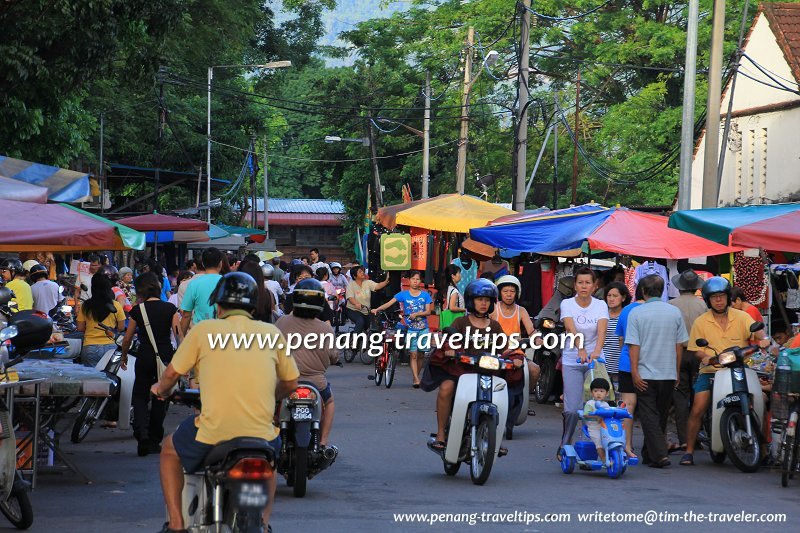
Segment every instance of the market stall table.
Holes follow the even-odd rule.
[[[43,378],[35,378],[33,379],[21,379],[17,381],[6,381],[0,382],[0,390],[5,391],[5,402],[10,414],[10,419],[13,420],[13,413],[15,402],[15,390],[25,387],[33,391],[33,396],[25,399],[26,403],[33,403],[34,410],[33,421],[33,430],[28,437],[18,439],[16,448],[18,457],[20,452],[30,445],[32,449],[31,458],[37,458],[39,438],[40,410],[40,396],[41,384],[47,379]],[[36,484],[37,465],[37,461],[31,460],[31,485],[34,489]]]

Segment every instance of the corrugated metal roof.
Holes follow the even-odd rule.
[[[269,198],[269,213],[292,213],[315,214],[344,214],[344,206],[342,202],[333,200],[321,199],[295,199]],[[257,211],[263,212],[263,198],[257,198]]]

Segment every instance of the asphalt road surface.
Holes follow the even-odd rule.
[[[497,461],[485,486],[472,485],[466,464],[454,478],[444,475],[440,458],[425,447],[430,432],[435,429],[434,406],[435,394],[412,389],[409,367],[399,367],[393,388],[376,387],[367,377],[371,368],[356,362],[329,369],[336,402],[336,419],[331,442],[340,448],[340,456],[332,467],[309,482],[306,498],[294,499],[284,482],[280,482],[272,522],[275,533],[306,531],[364,532],[409,531],[639,531],[739,531],[796,530],[800,514],[800,478],[785,488],[780,487],[780,474],[766,469],[754,474],[743,474],[729,463],[714,465],[703,451],[696,454],[697,467],[678,466],[679,455],[672,455],[673,466],[662,470],[640,466],[630,467],[620,480],[611,480],[602,472],[577,472],[563,475],[554,457],[561,432],[561,414],[555,406],[534,406],[538,414],[516,429],[513,441],[505,442],[511,453]],[[138,457],[131,432],[95,428],[82,444],[65,443],[64,450],[94,482],[88,485],[70,474],[43,474],[32,496],[35,516],[32,532],[159,532],[164,519],[156,456]],[[746,518],[770,519],[766,516],[748,517],[741,514],[786,513],[784,523],[746,522]],[[596,512],[638,514],[642,516],[600,516],[608,522],[581,522],[581,515]],[[168,431],[189,411],[185,407],[173,407],[168,418]],[[0,532],[13,529],[0,517]],[[641,431],[636,428],[636,447],[641,447]],[[555,513],[558,523],[540,521]],[[413,524],[403,514],[415,514]],[[703,517],[704,523],[686,522]]]

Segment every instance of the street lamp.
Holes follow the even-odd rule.
[[[370,146],[370,142],[369,138],[345,138],[338,136],[327,135],[324,139],[325,142],[330,144],[337,142],[353,142],[360,143],[364,146]]]
[[[264,64],[225,65],[210,66],[208,69],[207,88],[207,184],[207,193],[208,209],[207,222],[211,224],[211,95],[213,75],[213,69],[218,68],[249,68],[272,69],[292,66],[290,61],[277,61]]]

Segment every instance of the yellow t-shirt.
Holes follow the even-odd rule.
[[[287,354],[285,338],[274,325],[254,320],[244,316],[230,316],[224,319],[210,319],[199,322],[193,326],[174,355],[171,364],[176,372],[184,374],[196,367],[202,377],[202,410],[196,421],[198,431],[196,439],[200,442],[214,445],[225,440],[247,436],[271,440],[278,436],[279,431],[272,423],[275,411],[275,394],[278,381],[291,381],[300,377],[294,358]],[[229,336],[227,345],[223,348],[218,344],[211,349],[212,338],[223,339],[228,335],[253,335],[253,343],[250,349],[237,349]],[[259,349],[258,335],[265,339],[267,335],[279,338],[273,348]]]
[[[85,312],[85,305],[80,307],[77,319],[78,322],[86,322],[83,345],[99,345],[114,344],[114,339],[107,336],[104,330],[98,327],[98,322],[90,315]],[[118,301],[113,301],[115,312],[110,314],[101,322],[102,324],[121,331],[125,329],[125,323],[126,317],[122,306]]]
[[[33,307],[33,298],[30,285],[26,281],[19,279],[15,279],[10,281],[6,282],[6,287],[14,292],[15,296],[16,297],[11,300],[17,303],[16,310],[20,311],[27,310],[31,310]]]
[[[724,331],[714,318],[713,311],[709,310],[697,318],[691,328],[690,338],[687,349],[691,351],[702,351],[710,356],[714,355],[713,349],[720,353],[726,349],[735,346],[743,347],[747,346],[752,334],[749,329],[754,322],[748,313],[730,307],[728,311],[728,322],[727,327]],[[718,369],[710,365],[703,365],[701,362],[700,373],[715,373]],[[707,339],[709,348],[700,348],[695,342],[700,338]]]
[[[355,281],[351,281],[346,288],[347,308],[360,312],[363,314],[369,314],[358,307],[354,307],[349,300],[354,297],[359,304],[371,308],[371,295],[375,288],[378,284],[371,280],[363,280],[361,286]]]

